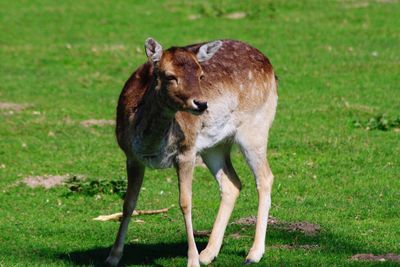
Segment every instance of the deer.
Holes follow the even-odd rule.
[[[267,144],[269,131],[275,116],[278,98],[277,87],[277,78],[269,59],[255,48],[241,41],[229,40],[218,40],[181,47],[172,47],[165,50],[154,38],[148,38],[145,42],[145,51],[148,61],[135,70],[125,84],[118,100],[116,123],[116,135],[118,144],[126,156],[127,190],[123,205],[123,214],[115,242],[106,261],[108,265],[117,266],[123,253],[124,242],[132,212],[136,206],[146,167],[160,169],[172,167],[176,169],[179,187],[179,204],[184,220],[188,245],[187,266],[193,267],[211,263],[219,254],[225,231],[237,198],[242,186],[241,182],[232,164],[230,153],[233,145],[238,145],[254,177],[258,195],[258,208],[254,241],[245,260],[246,264],[259,262],[265,251],[265,242],[268,216],[271,205],[271,191],[274,178],[267,159]],[[195,162],[199,155],[219,185],[220,191],[220,206],[206,248],[199,253],[195,241],[192,220],[192,184]]]

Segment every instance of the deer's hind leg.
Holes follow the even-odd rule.
[[[209,240],[207,247],[200,253],[200,262],[203,264],[208,264],[218,255],[223,241],[224,233],[234,206],[236,200],[239,195],[241,187],[241,183],[232,165],[230,157],[230,152],[231,144],[225,144],[208,150],[202,154],[203,161],[207,166],[216,179],[219,185],[221,194],[221,201],[219,209]]]
[[[258,193],[258,209],[256,227],[255,238],[252,246],[246,258],[246,263],[259,262],[265,251],[265,241],[268,217],[271,204],[271,191],[274,178],[268,163],[266,156],[268,131],[268,127],[264,125],[265,127],[258,127],[255,125],[251,125],[254,127],[245,127],[238,131],[237,140],[239,145],[254,176]]]

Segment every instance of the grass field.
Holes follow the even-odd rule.
[[[322,231],[312,236],[273,227],[268,230],[266,255],[257,266],[335,266],[395,265],[395,262],[360,262],[349,260],[356,253],[400,254],[400,133],[394,124],[400,117],[400,2],[395,0],[313,1],[208,1],[131,1],[9,1],[1,0],[0,6],[0,181],[0,266],[48,266],[99,265],[105,259],[116,234],[118,223],[92,221],[98,215],[119,212],[123,206],[119,194],[100,194],[70,193],[67,186],[33,189],[19,182],[29,176],[60,175],[83,175],[89,180],[103,179],[107,181],[125,179],[124,158],[115,141],[114,129],[111,125],[83,127],[80,122],[90,119],[114,120],[117,98],[124,83],[134,69],[145,61],[143,42],[150,35],[166,47],[222,38],[238,39],[248,42],[266,54],[274,65],[280,81],[278,112],[270,137],[268,158],[275,177],[271,215],[285,222],[311,222],[320,226]],[[186,236],[182,217],[178,205],[177,180],[173,169],[147,171],[137,209],[157,209],[174,206],[164,215],[138,216],[144,223],[131,223],[123,260],[125,266],[184,266],[186,262]],[[206,169],[196,168],[194,185],[194,226],[197,231],[211,228],[219,203],[218,186]],[[229,225],[221,252],[212,266],[240,266],[252,242],[254,226]],[[244,186],[230,221],[256,214],[256,191],[253,179],[239,152],[235,150],[233,154],[235,166]],[[370,127],[369,120],[382,114],[386,116],[377,123],[388,127]],[[197,242],[200,249],[205,246],[208,238],[198,237]],[[4,103],[25,104],[15,108]],[[281,245],[294,245],[291,249]]]

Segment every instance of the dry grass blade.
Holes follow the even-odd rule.
[[[106,120],[102,119],[98,120],[94,119],[88,119],[90,120],[85,120],[80,123],[83,127],[98,126],[104,126],[111,125],[111,126],[115,125],[115,121],[113,120]]]
[[[95,218],[93,218],[93,220],[102,221],[120,221],[120,220],[122,217],[122,212],[118,212],[120,213],[116,213],[109,215],[101,215]]]

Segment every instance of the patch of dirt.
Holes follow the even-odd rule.
[[[357,254],[352,256],[351,259],[351,260],[360,261],[378,261],[382,262],[387,261],[391,261],[400,262],[400,255],[397,255],[392,253],[388,253],[388,254],[381,255],[367,254]]]
[[[225,19],[226,18],[234,20],[245,18],[248,15],[244,12],[235,12],[233,13],[232,13],[225,15]]]
[[[306,244],[302,245],[294,244],[286,244],[282,245],[274,245],[271,247],[282,249],[289,249],[287,250],[299,249],[310,250],[319,248],[319,245],[315,244]]]
[[[68,174],[64,175],[54,175],[34,176],[29,176],[23,179],[22,182],[23,183],[32,188],[41,187],[45,187],[43,188],[48,189],[56,186],[61,185],[66,181],[72,177],[75,177],[79,179],[84,179],[84,176],[78,175],[80,176],[72,176]]]
[[[355,9],[360,8],[365,8],[369,6],[369,2],[356,2],[354,3],[348,4],[344,6],[344,7],[348,9],[355,8]]]
[[[0,110],[8,110],[10,111],[19,112],[31,106],[30,104],[22,103],[16,103],[4,102],[0,102]]]
[[[281,223],[277,218],[273,217],[270,216],[268,219],[268,224],[271,225],[276,225],[280,223]],[[256,217],[255,215],[254,217]]]
[[[375,112],[375,108],[370,106],[354,103],[349,103],[348,101],[344,101],[344,104],[345,108],[352,110],[360,111],[365,112],[371,113]]]
[[[234,233],[233,233],[228,236],[232,238],[235,239],[239,239],[243,236],[238,232]]]
[[[397,0],[376,0],[377,3],[386,4],[396,3],[399,1]]]
[[[315,235],[319,233],[320,231],[320,227],[319,225],[307,222],[297,222],[295,223],[288,223],[288,224],[284,226],[284,228],[290,231],[298,231],[303,233],[307,235]]]
[[[295,223],[281,221],[276,218],[272,217],[268,217],[268,224],[269,226],[273,226],[278,229],[281,229],[286,230],[292,232],[301,232],[307,235],[315,235],[319,233],[321,229],[319,225],[307,222],[293,222]],[[251,216],[247,217],[241,218],[233,222],[232,223],[232,224],[243,225],[255,225],[257,220],[257,216]]]
[[[247,216],[249,217],[244,217],[237,220],[231,223],[231,224],[244,225],[255,225],[257,221],[257,216]],[[268,220],[268,225],[275,225],[279,223],[280,223],[279,220],[273,217],[269,217]]]
[[[189,21],[190,20],[196,20],[201,18],[201,16],[196,14],[192,14],[187,17]]]
[[[257,217],[255,216],[251,216],[247,217],[244,217],[237,220],[231,223],[231,224],[244,225],[255,225],[256,223]]]
[[[370,4],[375,4],[373,3],[382,4],[389,4],[398,3],[398,1],[396,0],[365,0],[361,1],[352,1],[354,2],[348,1],[343,1],[344,3],[344,7],[347,8],[366,8],[370,6]]]
[[[80,124],[85,127],[96,126],[100,126],[115,125],[115,121],[113,120],[107,120],[99,119],[101,120],[94,119],[91,119],[82,121],[81,122]]]

